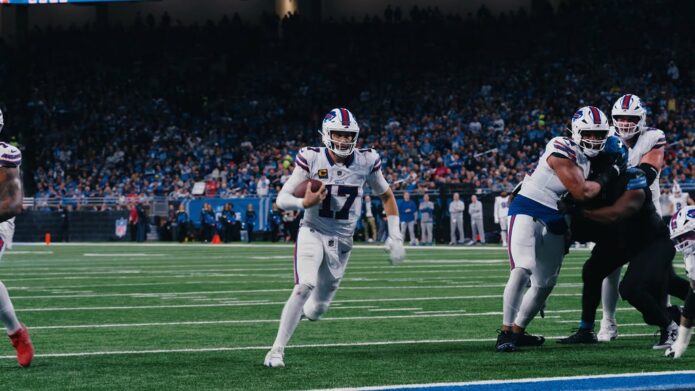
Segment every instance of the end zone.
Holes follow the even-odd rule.
[[[499,380],[453,383],[443,383],[408,385],[392,386],[377,386],[358,388],[343,388],[329,389],[333,391],[355,391],[359,390],[368,391],[378,391],[382,390],[397,391],[411,391],[415,390],[438,391],[527,391],[533,389],[564,390],[690,390],[695,389],[695,371],[669,371],[665,372],[635,373],[587,376],[541,378],[535,378],[511,380]]]

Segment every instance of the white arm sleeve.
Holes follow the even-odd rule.
[[[374,195],[377,196],[384,194],[389,188],[389,184],[384,177],[381,170],[377,170],[370,174],[367,179],[370,186],[372,190]]]
[[[276,199],[276,203],[279,208],[283,210],[300,210],[304,209],[303,204],[303,198],[298,198],[293,195],[294,191],[298,185],[309,178],[308,174],[304,169],[297,167],[294,170],[291,176],[283,186]]]

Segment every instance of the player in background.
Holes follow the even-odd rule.
[[[4,142],[0,142],[0,259],[6,248],[11,245],[14,232],[14,217],[22,212],[23,192],[20,170],[22,156],[19,149]],[[4,284],[0,281],[0,318],[6,329],[11,342],[16,351],[18,363],[23,367],[28,367],[31,363],[34,351],[27,327],[20,322],[17,317],[7,289]],[[0,132],[4,125],[4,117],[0,111]]]
[[[508,220],[509,200],[509,196],[507,192],[503,191],[499,196],[495,197],[494,208],[494,222],[500,226],[500,234],[503,246],[507,248],[507,234]]]
[[[692,333],[692,327],[695,326],[695,206],[685,206],[678,211],[672,218],[669,226],[670,230],[670,237],[678,251],[682,252],[685,264],[686,270],[688,272],[690,285],[685,301],[682,313],[677,339],[666,351],[665,355],[674,358],[680,358],[685,352],[689,344]]]
[[[673,181],[672,193],[669,198],[673,206],[673,210],[674,214],[679,210],[689,205],[695,205],[695,203],[688,193],[684,193],[681,188],[677,181]]]
[[[388,230],[387,249],[390,253],[391,262],[395,264],[402,262],[405,256],[396,200],[381,171],[381,161],[377,152],[372,149],[355,149],[359,133],[359,126],[352,113],[345,108],[332,109],[324,118],[321,133],[324,147],[306,147],[301,149],[296,157],[294,171],[281,190],[276,201],[278,206],[285,210],[304,210],[295,248],[294,288],[282,311],[278,333],[272,348],[265,357],[264,365],[273,368],[284,367],[284,349],[295,330],[302,316],[310,320],[318,320],[327,310],[339,286],[351,252],[354,232],[357,220],[360,216],[364,185],[369,184],[373,194],[382,200],[387,218]],[[296,186],[309,179],[322,181],[321,189],[313,193],[310,183],[303,198],[293,196]]]
[[[591,166],[588,157],[595,156],[603,149],[610,130],[606,115],[594,106],[581,107],[572,117],[571,126],[572,138],[556,137],[550,140],[533,173],[525,177],[509,208],[510,221],[509,226],[508,250],[511,269],[510,276],[505,288],[503,300],[503,321],[496,345],[497,352],[514,352],[521,346],[541,346],[545,340],[542,336],[534,336],[526,333],[526,328],[544,304],[556,283],[565,251],[565,237],[568,231],[568,225],[565,214],[558,210],[557,203],[564,194],[569,193],[576,199],[585,200],[594,198],[605,184],[620,173],[619,168],[613,167],[595,181],[586,181]],[[528,281],[532,286],[525,291]]]
[[[646,110],[640,98],[633,94],[625,94],[614,103],[612,110],[612,121],[615,132],[628,149],[628,167],[638,167],[645,173],[648,185],[651,192],[651,198],[657,212],[660,216],[666,211],[661,211],[659,180],[660,172],[664,164],[664,150],[667,143],[664,132],[658,129],[646,126]],[[616,339],[618,335],[618,328],[616,318],[616,311],[619,294],[618,289],[622,267],[618,267],[615,271],[605,278],[602,284],[602,303],[603,315],[599,332],[597,336],[599,341],[606,342]],[[687,288],[684,279],[676,280],[674,275],[673,287],[682,295]]]

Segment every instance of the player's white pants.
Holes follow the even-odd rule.
[[[476,240],[476,238],[479,238],[480,242],[485,243],[485,233],[483,223],[483,219],[481,218],[471,218],[471,222],[472,238],[474,240]]]
[[[508,220],[506,215],[499,217],[500,234],[503,246],[507,246],[507,242],[508,230],[507,232],[508,224]]]
[[[462,241],[464,238],[463,221],[463,217],[450,217],[450,224],[451,242],[457,243],[456,236],[456,230],[458,230],[459,237],[459,241]]]
[[[309,319],[316,320],[327,310],[339,285],[347,265],[352,248],[352,238],[342,238],[335,236],[324,235],[311,228],[304,226],[299,229],[295,251],[295,284],[308,286],[312,288],[312,293],[304,307],[304,313]]]
[[[505,289],[504,312],[504,324],[511,323],[511,318],[519,326],[526,327],[541,307],[556,284],[564,254],[564,236],[550,233],[542,222],[526,215],[515,215],[510,217],[509,238],[508,237],[509,246],[508,250],[511,269],[514,276],[514,269],[523,269],[528,272],[532,286],[524,296],[523,287],[511,292]]]
[[[424,243],[432,243],[433,239],[433,224],[430,220],[430,222],[422,222],[420,223],[421,229],[421,242]]]
[[[411,244],[415,243],[416,239],[415,232],[415,220],[408,222],[401,222],[400,225],[401,233],[404,241],[405,241],[406,235],[406,228],[409,235],[409,240]]]

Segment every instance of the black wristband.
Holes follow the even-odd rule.
[[[659,172],[655,167],[648,163],[641,163],[638,167],[643,171],[646,177],[647,181],[647,185],[650,186],[656,178]]]

